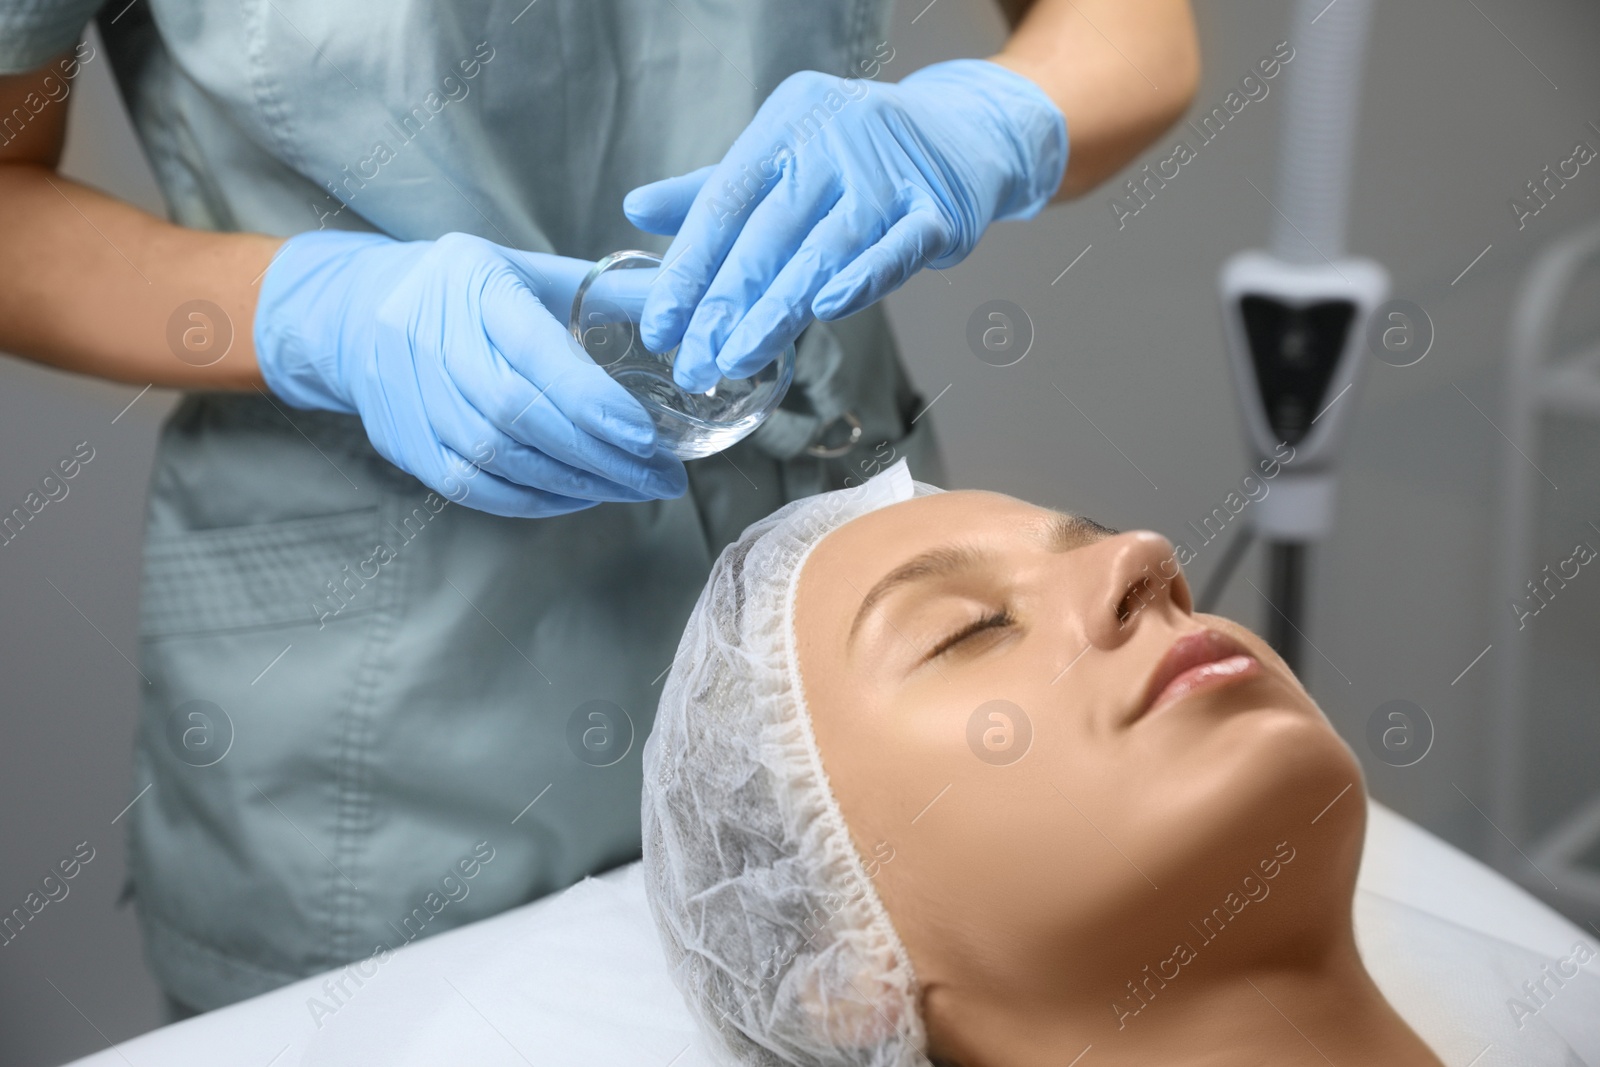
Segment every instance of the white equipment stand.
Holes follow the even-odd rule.
[[[1504,836],[1496,835],[1492,855],[1497,866],[1531,890],[1551,898],[1551,882],[1560,887],[1563,908],[1572,909],[1574,897],[1590,922],[1600,923],[1600,768],[1591,777],[1595,795],[1538,838],[1526,804],[1529,664],[1537,623],[1521,628],[1510,598],[1522,595],[1535,604],[1525,583],[1545,576],[1537,559],[1537,526],[1545,477],[1535,468],[1541,463],[1542,420],[1551,414],[1600,420],[1600,335],[1563,352],[1555,351],[1558,324],[1580,278],[1600,267],[1600,226],[1599,222],[1554,242],[1533,261],[1518,296],[1510,331],[1506,378],[1507,403],[1501,480],[1500,521],[1493,634],[1496,668],[1490,776],[1493,820]],[[1592,635],[1596,662],[1600,665],[1600,634]],[[1523,856],[1512,844],[1530,842]],[[1594,715],[1600,697],[1585,712]]]
[[[1222,265],[1219,292],[1234,381],[1248,445],[1257,461],[1293,456],[1253,519],[1248,536],[1264,539],[1269,550],[1267,640],[1293,670],[1300,671],[1311,546],[1325,538],[1333,525],[1337,455],[1366,361],[1364,328],[1388,292],[1388,274],[1379,263],[1346,254],[1346,225],[1366,40],[1375,0],[1297,0],[1292,21],[1293,63],[1288,67],[1270,251],[1242,251]],[[1210,586],[1219,588],[1249,541],[1241,539],[1239,552],[1229,552]]]

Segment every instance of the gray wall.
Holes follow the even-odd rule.
[[[1600,143],[1586,121],[1600,122],[1600,8],[1573,0],[1415,0],[1381,5],[1369,62],[1350,248],[1389,267],[1396,292],[1426,307],[1438,330],[1433,352],[1410,369],[1373,365],[1353,425],[1334,539],[1316,556],[1308,685],[1363,757],[1374,794],[1448,839],[1481,854],[1493,835],[1482,815],[1492,752],[1485,736],[1494,654],[1450,684],[1492,637],[1491,620],[1506,598],[1490,584],[1503,396],[1501,373],[1509,309],[1524,266],[1543,243],[1600,215],[1600,169],[1589,167],[1520,233],[1505,201],[1580,138]],[[1026,224],[1000,224],[958,269],[921,275],[888,304],[914,375],[934,408],[956,486],[990,488],[1082,512],[1108,523],[1177,533],[1216,504],[1246,470],[1219,334],[1213,277],[1224,256],[1266,241],[1271,210],[1249,183],[1271,192],[1281,93],[1276,91],[1246,111],[1120,232],[1103,192]],[[64,900],[49,907],[0,953],[0,1061],[21,1066],[57,1063],[156,1025],[159,995],[143,968],[132,913],[113,906],[125,874],[122,832],[138,676],[134,669],[138,541],[154,434],[173,397],[132,388],[85,381],[0,357],[0,503],[8,510],[82,440],[96,451],[65,500],[50,505],[0,557],[0,665],[6,726],[0,768],[0,910],[10,910],[81,840],[97,851]],[[1555,646],[1538,663],[1549,815],[1595,783],[1594,636],[1600,581],[1574,584],[1544,626]],[[159,201],[102,63],[89,65],[74,94],[67,171],[159,211]],[[1288,32],[1286,4],[1272,0],[1200,3],[1205,73],[1196,108],[1208,109]],[[891,79],[932,60],[993,49],[1003,28],[983,0],[909,0],[897,14]],[[1372,709],[1397,696],[1422,704],[1439,730],[1434,749],[1419,765],[1397,770],[1370,758],[1361,734]],[[980,303],[998,297],[1023,306],[1037,329],[1032,353],[1013,368],[978,362],[965,343],[967,318]],[[1595,433],[1569,426],[1559,455],[1562,515],[1600,519]],[[1253,555],[1223,602],[1223,612],[1259,626],[1264,608],[1244,578],[1264,583]],[[1450,282],[1490,243],[1494,247],[1455,286]],[[1174,135],[1162,138],[1147,158],[1167,155]],[[1192,568],[1203,582],[1215,550]]]

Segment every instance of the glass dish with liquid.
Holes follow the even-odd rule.
[[[645,251],[623,250],[600,259],[577,288],[568,326],[585,352],[644,406],[653,419],[661,446],[684,460],[704,457],[726,449],[750,434],[776,409],[793,380],[795,351],[792,344],[762,370],[746,379],[721,378],[705,393],[687,393],[673,382],[672,367],[676,349],[662,354],[649,351],[640,340],[639,324],[648,287],[661,269],[661,257]]]

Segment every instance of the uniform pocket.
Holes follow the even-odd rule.
[[[382,539],[380,509],[375,507],[310,519],[196,531],[180,535],[151,537],[145,544],[140,634],[148,639],[320,621],[326,613],[336,613],[341,619],[373,610],[374,597],[342,596],[341,592],[360,587],[359,570]]]

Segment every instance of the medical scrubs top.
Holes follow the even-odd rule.
[[[922,479],[938,479],[936,448],[877,308],[838,323],[812,326],[800,341],[796,386],[779,415],[729,453],[690,463],[690,493],[677,501],[603,505],[566,517],[511,521],[449,503],[375,454],[355,417],[294,409],[267,394],[189,394],[164,426],[149,499],[141,603],[142,708],[129,815],[131,881],[151,965],[169,994],[205,1010],[511,907],[634,857],[639,847],[640,749],[684,623],[716,553],[746,525],[791,499],[863,478],[903,455]],[[103,43],[79,45],[80,64],[110,64],[175,222],[193,228],[288,235],[325,226],[422,240],[461,230],[507,246],[593,259],[622,247],[666,248],[628,225],[619,206],[630,188],[717,161],[774,86],[802,68],[860,77],[898,77],[886,40],[889,0],[453,0],[449,3],[363,4],[335,0],[0,0],[0,72],[34,70],[74,47],[96,16]],[[819,459],[806,448],[834,442],[852,417],[863,426],[859,443],[845,455]]]

